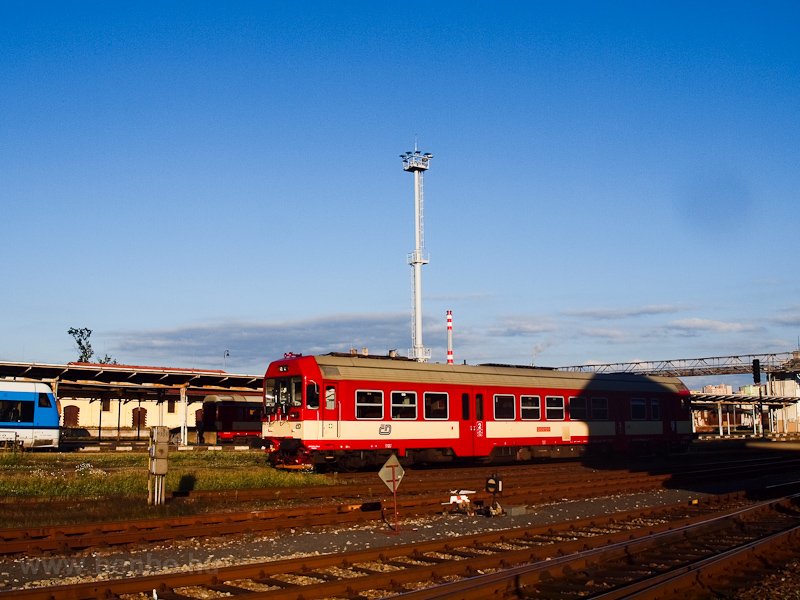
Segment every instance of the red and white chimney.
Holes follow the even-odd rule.
[[[453,356],[452,335],[452,310],[447,310],[447,364],[453,364],[454,362]]]

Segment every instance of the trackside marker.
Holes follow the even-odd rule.
[[[404,470],[400,464],[396,455],[392,454],[383,466],[379,471],[379,475],[381,479],[393,493],[394,505],[394,532],[399,532],[397,501],[397,489],[404,474]]]

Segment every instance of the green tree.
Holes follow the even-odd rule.
[[[98,360],[98,364],[118,364],[116,359],[113,359],[110,355],[106,354],[105,354],[103,358]]]
[[[95,353],[89,340],[93,330],[86,328],[71,328],[67,331],[74,339],[79,351],[78,362],[90,362]],[[105,356],[97,361],[100,364],[118,364],[116,360],[106,353]]]
[[[89,338],[92,334],[92,330],[88,328],[70,328],[67,333],[73,337],[78,348],[78,362],[89,362],[94,353]]]

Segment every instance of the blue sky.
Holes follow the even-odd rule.
[[[560,365],[788,351],[797,348],[800,324],[797,266],[798,191],[800,187],[800,7],[797,2],[445,2],[416,4],[364,2],[5,2],[0,3],[0,204],[2,215],[3,292],[0,296],[0,360],[64,362],[78,357],[69,327],[90,327],[95,352],[129,364],[222,368],[241,373],[258,373],[286,351],[313,353],[367,347],[374,353],[411,347],[411,270],[405,259],[414,248],[412,179],[397,155],[414,147],[435,154],[425,181],[425,241],[430,263],[423,268],[424,342],[438,362],[446,358],[445,310],[454,310],[456,361]]]

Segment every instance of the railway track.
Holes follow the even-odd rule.
[[[80,600],[92,598],[151,598],[194,599],[226,596],[270,600],[329,598],[377,598],[397,595],[412,600],[435,598],[525,598],[594,596],[612,598],[611,589],[651,589],[657,578],[680,569],[690,569],[690,561],[707,560],[747,544],[754,544],[764,531],[771,535],[798,529],[800,521],[796,497],[757,503],[745,501],[741,495],[732,495],[706,505],[676,505],[654,509],[640,509],[607,516],[540,528],[522,528],[355,552],[270,561],[192,573],[178,573],[11,592],[19,600]]]
[[[193,537],[201,532],[204,537],[275,531],[292,527],[328,526],[382,520],[388,498],[382,484],[366,483],[376,478],[371,474],[340,485],[200,494],[206,497],[219,496],[229,504],[256,498],[275,503],[267,509],[201,514],[179,517],[54,526],[0,529],[0,556],[24,555],[29,556],[75,552],[87,549],[149,544]],[[509,471],[502,500],[504,505],[529,505],[656,489],[678,477],[683,483],[729,477],[732,471],[739,477],[789,469],[799,462],[793,459],[789,461],[768,462],[756,461],[726,465],[714,465],[671,473],[651,474],[642,472],[574,470],[570,468],[552,473],[524,467]],[[399,496],[398,509],[404,517],[436,514],[443,511],[442,501],[447,499],[452,480],[416,474],[404,481],[405,493]],[[472,469],[456,475],[460,482],[479,490],[490,470],[480,476]]]
[[[653,598],[722,597],[766,572],[765,565],[793,554],[793,548],[800,539],[800,505],[797,494],[776,500],[761,503],[717,516],[689,519],[686,524],[597,548],[591,548],[565,556],[439,585],[413,593],[399,594],[406,600],[451,599],[476,600],[492,596],[504,598],[593,598],[605,600],[628,598]]]
[[[268,497],[282,503],[270,509],[204,514],[180,517],[81,524],[34,528],[28,527],[0,529],[0,556],[25,555],[29,556],[80,551],[85,549],[154,543],[197,536],[199,531],[206,537],[281,530],[293,527],[309,527],[383,520],[386,494],[364,496],[353,492],[353,484],[348,485],[275,492]],[[620,473],[615,475],[596,475],[587,481],[586,477],[567,481],[562,478],[548,486],[544,486],[536,479],[507,486],[502,502],[513,504],[545,503],[568,498],[585,498],[601,494],[658,488],[664,479],[643,474]],[[443,511],[442,501],[448,499],[448,486],[428,483],[411,488],[398,498],[398,509],[405,517],[436,514]]]

